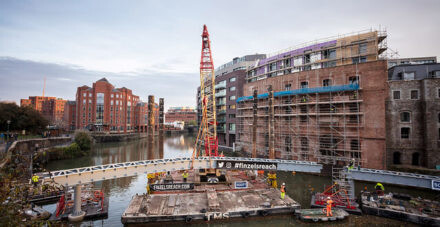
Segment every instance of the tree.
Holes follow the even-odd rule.
[[[11,122],[9,126],[9,130],[12,131],[25,130],[34,133],[39,133],[43,131],[49,123],[42,115],[42,114],[28,106],[20,107],[14,103],[0,103],[0,131],[7,131],[8,127],[7,121],[10,120]]]

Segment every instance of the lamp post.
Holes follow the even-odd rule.
[[[10,127],[11,120],[7,120],[7,140],[9,143],[9,125]]]

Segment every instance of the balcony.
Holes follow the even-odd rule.
[[[225,128],[223,127],[217,127],[217,132],[220,133],[225,133]]]
[[[226,81],[223,81],[215,85],[215,89],[227,88],[226,87]]]
[[[219,91],[221,92],[216,92],[215,95],[215,97],[222,97],[226,96],[226,89],[224,90]]]
[[[219,119],[218,118],[217,123],[221,124],[226,123],[226,120],[224,119]]]
[[[226,110],[218,110],[217,113],[219,115],[226,114]]]
[[[226,102],[216,102],[216,106],[226,105]]]

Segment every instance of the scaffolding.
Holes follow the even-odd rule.
[[[348,78],[347,84],[337,85],[332,85],[333,81],[340,81],[340,78],[335,78],[332,74],[325,76],[321,75],[319,70],[309,71],[303,78],[296,77],[292,78],[278,79],[274,87],[280,88],[284,87],[285,91],[275,91],[273,96],[274,116],[274,148],[276,158],[287,159],[316,161],[321,163],[341,166],[346,164],[353,158],[358,166],[363,164],[367,161],[361,154],[362,139],[359,132],[363,126],[362,120],[363,112],[360,77],[358,73],[354,76]],[[252,130],[254,118],[253,113],[253,105],[254,97],[246,96],[238,99],[237,115],[238,121],[237,140],[236,145],[250,154],[253,149]],[[258,90],[257,103],[257,121],[256,128],[257,134],[255,144],[258,157],[269,157],[269,94]],[[324,86],[320,87],[308,88],[308,84],[301,84],[300,79],[307,82],[311,81],[315,82],[322,81]],[[263,80],[258,88],[269,88],[268,80]],[[295,83],[303,88],[289,90]]]

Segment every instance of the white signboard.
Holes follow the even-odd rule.
[[[440,181],[436,180],[432,180],[432,189],[435,190],[440,190]]]
[[[248,182],[246,181],[235,181],[234,183],[235,189],[247,189],[248,187]]]

